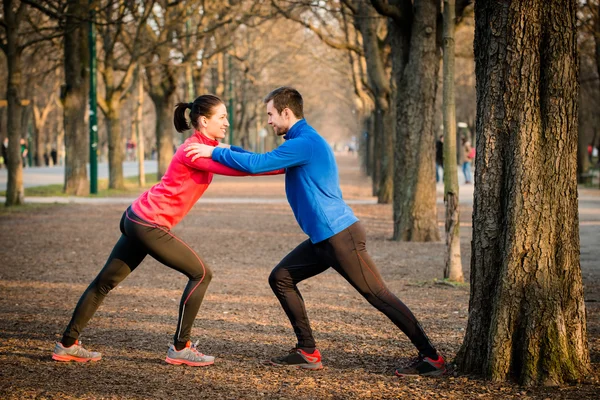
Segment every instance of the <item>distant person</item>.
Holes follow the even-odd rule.
[[[465,180],[465,184],[472,184],[473,181],[471,164],[475,157],[475,148],[471,146],[471,143],[465,138],[463,138],[463,163],[462,167]]]
[[[193,161],[185,155],[182,147],[175,154],[160,182],[139,196],[125,211],[120,221],[121,236],[112,251],[104,267],[82,295],[60,342],[56,343],[52,358],[58,361],[71,361],[84,362],[101,360],[101,353],[86,350],[78,340],[81,332],[86,326],[108,293],[137,268],[148,254],[165,265],[185,275],[188,281],[181,298],[176,330],[165,361],[171,364],[184,364],[196,367],[214,364],[214,357],[200,353],[190,339],[193,324],[212,276],[211,270],[189,245],[173,234],[171,230],[190,210],[210,185],[214,173],[235,176],[249,175],[225,166],[211,160],[201,159]],[[212,95],[199,96],[193,103],[178,103],[174,113],[174,126],[179,133],[194,127],[195,132],[184,144],[203,143],[210,147],[225,146],[217,141],[223,138],[229,125],[226,107],[221,99]],[[190,109],[191,126],[186,122],[185,109]],[[240,148],[232,146],[230,151],[245,152]],[[269,174],[283,173],[282,169]]]
[[[45,166],[49,166],[49,162],[50,158],[47,152],[44,152],[43,157]]]
[[[362,224],[342,198],[337,167],[333,151],[326,141],[304,119],[302,95],[291,87],[281,87],[271,92],[264,100],[269,122],[278,136],[283,136],[286,141],[274,150],[265,154],[243,153],[224,148],[217,148],[195,143],[184,146],[192,161],[200,157],[210,157],[214,160],[248,173],[258,173],[285,167],[286,175],[286,195],[298,223],[309,238],[294,249],[273,269],[269,278],[270,285],[290,321],[298,342],[289,353],[269,360],[274,365],[292,366],[314,370],[322,368],[321,356],[315,342],[298,284],[331,268],[335,269],[344,278],[372,305],[389,318],[412,341],[419,353],[418,359],[409,366],[396,369],[396,375],[442,375],[445,371],[445,361],[432,345],[421,326],[408,307],[390,292],[366,248],[366,233]]]
[[[1,148],[3,161],[4,166],[8,169],[8,139],[9,138],[5,137],[2,144],[2,150]]]
[[[440,182],[443,178],[443,143],[444,135],[442,134],[436,142],[436,151],[435,155],[436,169],[436,182]]]
[[[50,152],[50,157],[52,161],[52,163],[55,167],[57,164],[57,150],[54,148],[52,148]]]
[[[20,141],[20,149],[22,161],[22,165],[24,168],[26,167],[28,163],[27,164],[28,147],[26,142],[25,139],[21,138]]]

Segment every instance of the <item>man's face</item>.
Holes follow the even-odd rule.
[[[267,103],[268,124],[272,126],[275,133],[279,136],[285,135],[289,129],[289,118],[286,117],[290,114],[288,109],[284,109],[280,115],[276,108],[275,108],[273,104],[273,99]]]

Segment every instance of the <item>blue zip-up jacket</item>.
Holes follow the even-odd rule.
[[[333,236],[358,221],[352,210],[343,200],[339,182],[338,171],[333,152],[329,145],[303,118],[295,123],[284,137],[286,141],[273,151],[262,154],[237,152],[226,148],[215,148],[212,154],[212,159],[232,168],[254,174],[285,168],[286,196],[298,223],[314,244]]]

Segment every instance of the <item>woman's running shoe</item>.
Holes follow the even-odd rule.
[[[52,358],[57,361],[67,362],[71,361],[80,362],[84,362],[97,361],[101,359],[101,353],[97,352],[93,352],[89,351],[82,347],[81,342],[77,340],[73,345],[69,347],[65,347],[59,342],[56,343],[53,353]]]
[[[179,365],[187,365],[196,367],[214,364],[215,357],[202,354],[198,351],[196,347],[198,343],[192,344],[191,341],[188,341],[185,348],[179,351],[177,351],[174,345],[171,345],[168,351],[165,361],[170,364]]]

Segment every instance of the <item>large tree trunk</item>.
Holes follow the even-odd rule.
[[[465,339],[457,357],[458,368],[467,373],[481,373],[491,380],[504,380],[514,376],[522,385],[558,384],[583,378],[590,366],[587,342],[585,309],[579,258],[579,245],[576,162],[578,111],[578,66],[576,32],[577,0],[539,0],[485,1],[475,2],[476,35],[475,44],[477,91],[477,146],[469,316]]]
[[[20,15],[22,12],[21,8],[15,13],[12,2],[5,3],[6,43],[6,57],[8,69],[7,80],[7,110],[8,158],[5,162],[8,168],[8,176],[5,206],[11,206],[24,204],[23,172],[20,149],[20,140],[23,132],[22,123],[23,108],[21,104],[20,93],[22,82],[21,59],[21,51],[18,47],[18,27]]]
[[[456,118],[454,72],[455,68],[455,0],[445,0],[443,15],[444,20],[443,39],[443,114],[444,136],[444,199],[446,207],[445,218],[446,248],[445,259],[444,278],[457,282],[464,282],[461,260],[459,228],[459,190],[457,172],[457,165],[453,157],[456,152]]]
[[[69,0],[68,4],[66,22],[66,30],[64,38],[64,54],[65,84],[62,96],[64,107],[64,121],[66,156],[65,163],[65,181],[64,190],[67,194],[79,196],[88,195],[90,190],[86,167],[89,156],[89,137],[85,120],[87,108],[88,73],[88,60],[89,62],[87,31],[85,21],[88,16],[88,0]]]
[[[440,54],[436,37],[437,21],[440,5],[437,0],[421,0],[415,2],[408,56],[408,60],[402,72],[395,71],[394,76],[398,79],[396,156],[394,190],[394,240],[413,241],[437,241],[441,239],[437,225],[434,159],[434,107],[439,69]],[[404,58],[406,54],[406,39],[400,38],[394,42],[392,52],[394,58]],[[397,70],[402,63],[400,59],[393,64]],[[402,27],[397,30],[402,32]]]

